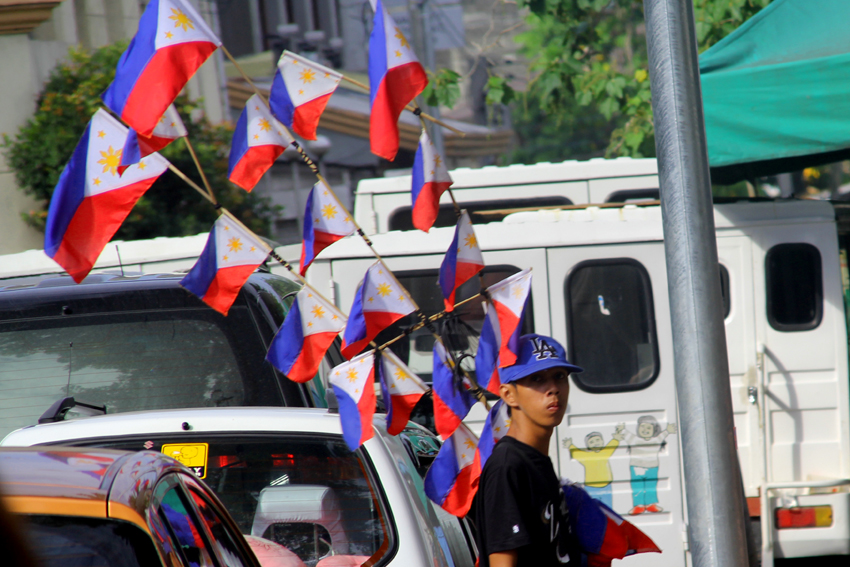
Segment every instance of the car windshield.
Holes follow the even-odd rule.
[[[135,525],[120,521],[67,516],[28,515],[24,524],[30,547],[42,567],[144,567],[161,564],[151,538]]]
[[[210,310],[196,309],[100,314],[68,318],[56,317],[0,323],[0,438],[17,428],[33,424],[56,401],[67,396],[88,404],[105,405],[108,413],[184,407],[215,407],[253,405],[283,405],[272,367],[264,361],[264,347],[257,340],[251,315],[246,307],[233,307],[226,320]]]
[[[98,441],[97,446],[138,451],[144,447],[161,451],[176,458],[191,468],[216,493],[243,533],[271,540],[294,552],[306,566],[313,567],[324,557],[331,555],[352,556],[353,563],[359,565],[371,558],[373,564],[388,553],[390,538],[390,526],[382,507],[378,489],[369,472],[372,466],[360,452],[351,452],[339,436],[305,436],[276,434],[272,436],[221,435],[213,436],[159,436],[117,441]]]

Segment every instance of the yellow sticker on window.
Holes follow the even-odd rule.
[[[164,444],[161,449],[162,453],[172,457],[187,467],[199,478],[203,479],[206,475],[208,452],[208,443],[181,443],[179,444]]]

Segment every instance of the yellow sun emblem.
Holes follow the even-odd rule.
[[[394,36],[395,37],[400,40],[399,41],[401,46],[405,48],[409,48],[409,44],[408,42],[401,31],[398,27],[395,27],[395,32],[396,32]]]
[[[516,285],[512,287],[511,292],[516,298],[518,298],[522,297],[523,293],[523,287],[520,285]]]
[[[271,125],[266,118],[260,118],[259,126],[262,131],[267,132],[271,130]]]
[[[435,155],[434,159],[435,167],[439,167],[441,164],[442,163],[442,159],[440,155]]]
[[[299,77],[303,84],[308,84],[313,82],[316,78],[316,73],[312,69],[306,68],[300,72]]]
[[[235,253],[239,252],[243,248],[243,244],[239,238],[234,237],[229,240],[227,245],[229,250]]]
[[[467,439],[463,442],[466,447],[471,449],[475,448],[475,444],[471,439]]]
[[[395,372],[394,373],[396,380],[401,381],[405,381],[408,377],[407,373],[405,372],[400,368],[396,368]]]
[[[122,149],[115,152],[111,145],[110,145],[106,151],[101,151],[100,153],[103,158],[96,163],[104,166],[102,172],[103,173],[109,172],[112,176],[117,174],[117,167],[121,164]]]
[[[350,383],[353,383],[357,381],[358,375],[357,371],[356,371],[353,367],[348,370],[346,376]]]
[[[323,306],[321,306],[317,304],[312,309],[313,316],[320,319],[324,317],[325,313],[322,307]]]
[[[384,297],[389,296],[392,292],[390,285],[386,283],[382,283],[377,286],[377,292],[380,296]]]
[[[470,248],[476,247],[477,245],[477,240],[474,234],[470,234],[465,237],[464,241],[464,245]]]
[[[192,21],[183,11],[178,9],[172,8],[172,15],[168,18],[175,21],[174,28],[182,27],[183,31],[188,31],[188,29],[195,29]]]
[[[335,206],[331,204],[327,204],[322,207],[322,216],[328,219],[334,219],[337,214],[337,210]]]

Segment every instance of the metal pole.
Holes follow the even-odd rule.
[[[436,71],[436,59],[434,42],[431,36],[431,17],[433,9],[429,0],[412,0],[409,6],[414,39],[417,51],[422,57],[422,62],[425,68],[432,72]],[[442,128],[439,124],[433,124],[429,134],[437,150],[438,154],[445,158],[444,143]],[[425,110],[432,116],[438,120],[441,118],[439,106],[423,105]]]
[[[736,452],[724,324],[722,316],[715,229],[697,56],[697,49],[692,0],[646,0],[644,4],[652,95],[674,348],[674,357],[688,514],[690,547],[695,567],[743,567],[747,565],[745,514],[741,497],[741,482]]]

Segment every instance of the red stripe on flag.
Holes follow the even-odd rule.
[[[357,405],[361,418],[362,429],[361,438],[361,444],[373,437],[373,430],[372,419],[374,415],[376,406],[376,398],[374,386],[374,376],[372,376],[364,383],[364,391]]]
[[[256,265],[244,265],[217,269],[216,275],[207,291],[202,299],[206,303],[212,308],[226,316],[235,299],[244,283],[257,267]]]
[[[308,140],[316,140],[316,130],[321,116],[324,111],[328,101],[333,93],[329,93],[299,106],[294,109],[292,130],[297,134]]]
[[[412,220],[414,227],[425,232],[429,232],[437,217],[439,210],[439,200],[442,193],[446,191],[452,183],[451,181],[441,182],[435,182],[431,181],[424,184],[418,196],[412,211]]]
[[[303,383],[310,381],[315,375],[324,356],[329,347],[338,334],[335,332],[323,332],[305,336],[301,352],[288,373],[288,378],[294,382]]]
[[[277,158],[284,152],[285,148],[277,145],[263,145],[259,146],[248,147],[245,153],[235,166],[229,177],[229,180],[249,192],[254,188],[259,180],[272,165]]]
[[[378,90],[370,113],[370,136],[371,152],[390,161],[394,160],[398,151],[399,143],[398,119],[401,112],[412,99],[423,91],[428,81],[421,64],[417,62],[412,62],[390,69],[378,86]]]
[[[494,301],[493,303],[498,315],[501,339],[499,358],[499,364],[501,368],[515,364],[517,356],[508,347],[509,340],[519,324],[520,320],[511,310],[500,302]]]
[[[416,393],[404,395],[391,395],[392,413],[392,420],[387,430],[390,435],[397,435],[403,431],[408,422],[413,409],[421,398],[424,393]]]
[[[140,135],[150,137],[159,120],[189,80],[217,47],[214,43],[204,41],[177,44],[158,49],[145,67],[135,84],[126,101],[121,117]]]
[[[474,461],[468,466],[463,468],[459,473],[454,485],[447,495],[442,507],[447,511],[458,517],[463,517],[468,513],[474,496],[477,491],[481,470],[479,453],[476,451]]]
[[[91,270],[105,246],[118,230],[138,200],[155,181],[156,177],[83,199],[72,218],[54,258],[77,283],[81,282]]]

